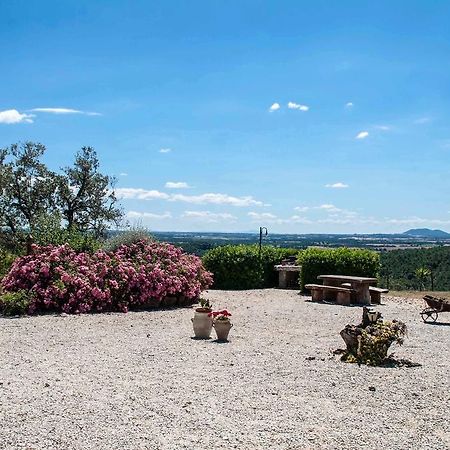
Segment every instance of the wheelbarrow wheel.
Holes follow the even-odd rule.
[[[422,320],[426,323],[435,323],[438,317],[438,312],[433,308],[425,308],[420,314],[422,318]]]

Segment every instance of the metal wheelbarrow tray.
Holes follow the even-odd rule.
[[[432,323],[436,322],[440,313],[445,312],[450,312],[450,300],[444,298],[440,298],[429,295],[425,295],[423,298],[428,306],[420,313],[423,321],[428,323]]]

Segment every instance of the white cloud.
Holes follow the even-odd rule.
[[[298,104],[293,102],[288,102],[288,108],[291,109],[297,109],[295,110],[305,111],[305,112],[309,110],[309,106],[305,105]]]
[[[346,108],[351,108],[355,105],[351,102],[348,102],[345,104]]]
[[[116,198],[125,199],[150,200],[157,199],[171,201],[177,201],[195,204],[226,204],[239,207],[254,206],[263,206],[263,202],[256,200],[250,196],[237,197],[219,193],[207,193],[199,195],[169,194],[155,190],[148,190],[140,188],[119,188],[115,190]]]
[[[170,148],[162,148],[158,151],[161,153],[169,153],[173,150]]]
[[[147,212],[128,211],[130,212],[127,212],[126,216],[131,219],[142,219],[140,218],[148,219],[156,219],[160,220],[172,218],[172,216],[170,212],[166,212],[162,214],[158,214]]]
[[[272,112],[279,110],[280,108],[281,107],[279,103],[274,103],[270,106],[269,111]]]
[[[369,135],[370,134],[366,131],[361,131],[356,137],[356,139],[364,139],[368,137]]]
[[[208,211],[185,211],[181,217],[196,219],[201,219],[202,221],[206,221],[211,223],[225,220],[228,221],[234,221],[238,218],[228,213],[215,213]]]
[[[166,181],[165,187],[171,189],[186,189],[191,187],[185,182],[174,182],[168,181],[167,183]]]
[[[290,217],[287,222],[293,223],[308,224],[312,224],[313,222],[311,220],[301,216],[295,215],[294,215]]]
[[[297,206],[299,207],[295,207],[294,210],[300,212],[305,212],[309,210],[311,208],[307,206]]]
[[[332,204],[323,204],[313,208],[318,209],[320,209],[330,211],[339,211],[341,210]]]
[[[421,225],[426,226],[426,225],[430,226],[435,225],[446,225],[450,224],[450,220],[432,219],[428,219],[414,216],[412,217],[402,219],[390,218],[385,219],[385,222],[392,224],[408,225],[413,226]]]
[[[196,196],[192,195],[192,196],[181,194],[172,194],[169,199],[171,201],[178,201],[197,204],[226,204],[239,207],[252,206],[262,206],[263,203],[254,199],[250,196],[236,197],[225,194],[217,193],[206,193]]]
[[[118,199],[130,199],[147,200],[160,199],[167,200],[171,197],[166,193],[155,190],[147,190],[140,188],[119,188],[114,191]]]
[[[429,117],[424,117],[417,119],[413,122],[416,124],[425,124],[430,122],[433,120]]]
[[[124,177],[129,175],[128,174],[128,173],[123,172],[118,175]]]
[[[277,216],[273,214],[269,213],[263,213],[249,212],[248,215],[252,220],[260,221],[261,220],[272,220],[277,219]]]
[[[324,186],[328,188],[339,189],[348,188],[349,186],[350,185],[340,182],[336,182],[336,183],[331,184],[327,184]]]
[[[386,125],[375,125],[374,128],[382,131],[387,131],[391,130],[391,127]]]
[[[14,109],[10,109],[12,110],[8,110],[0,111],[0,123],[6,124],[27,123],[33,123],[33,119],[34,115],[30,114],[23,114],[18,111]]]
[[[294,215],[286,219],[280,218],[273,214],[269,213],[265,213],[249,212],[248,215],[252,220],[252,222],[261,222],[271,224],[275,224],[279,225],[296,223],[297,224],[312,224],[312,221],[302,216]]]
[[[78,110],[70,108],[34,108],[29,111],[36,112],[38,112],[54,114],[80,114],[92,116],[99,116],[102,114],[95,112],[91,112]]]

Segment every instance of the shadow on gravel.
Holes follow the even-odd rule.
[[[417,367],[421,367],[422,364],[405,359],[401,358],[397,359],[393,355],[389,355],[384,361],[381,365],[373,366],[367,366],[370,367],[393,368],[403,367],[412,368]],[[341,362],[347,362],[342,360],[342,357],[346,354],[346,350],[342,349],[337,349],[332,351],[332,355],[341,355]],[[308,357],[307,360],[316,359],[313,357]],[[360,362],[359,365],[363,365]]]
[[[423,365],[422,364],[411,361],[407,359],[399,359],[393,357],[393,356],[389,356],[380,367],[390,368],[401,367],[407,367],[409,368],[420,367]]]
[[[450,326],[450,323],[446,322],[435,322],[433,323],[429,323],[426,325],[441,326]]]

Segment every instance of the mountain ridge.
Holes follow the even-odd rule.
[[[436,229],[434,230],[426,228],[420,228],[416,229],[411,229],[404,232],[403,235],[412,236],[416,236],[434,238],[450,238],[450,233],[448,233],[442,230]]]

